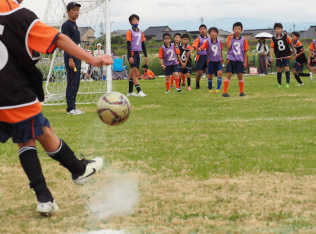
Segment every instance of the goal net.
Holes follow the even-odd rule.
[[[106,24],[109,18],[109,0],[76,0],[77,3],[81,5],[79,17],[76,22],[80,31],[81,37],[81,48],[84,49],[86,43],[90,43],[90,49],[93,55],[94,50],[97,50],[97,43],[101,43],[101,50],[104,50],[106,54],[111,54],[110,43],[110,36],[106,38],[106,34],[110,35],[110,31],[109,22]],[[67,83],[67,76],[64,62],[63,51],[57,48],[53,54],[49,55],[43,55],[37,65],[44,75],[44,84],[45,98],[44,105],[57,105],[66,104],[66,98],[65,98]],[[80,84],[76,99],[76,104],[83,104],[96,103],[101,95],[108,92],[112,89],[111,84],[111,67],[104,67],[99,68],[86,65],[83,60],[80,77]],[[70,0],[49,0],[44,18],[44,23],[61,30],[61,26],[68,18],[66,7]],[[85,75],[85,71],[89,76]]]

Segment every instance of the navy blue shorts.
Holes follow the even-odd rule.
[[[213,62],[209,61],[208,66],[208,74],[217,74],[218,71],[222,71],[222,65],[220,61],[218,62]]]
[[[196,71],[200,71],[202,70],[204,71],[207,67],[207,59],[208,61],[207,55],[200,55],[198,60],[196,64]]]
[[[304,65],[299,64],[296,62],[294,62],[293,68],[295,71],[302,72],[304,69]]]
[[[288,67],[289,65],[289,59],[278,59],[280,60],[276,60],[276,67]]]
[[[165,75],[168,76],[173,75],[174,72],[178,72],[178,65],[173,65],[171,66],[166,66],[165,69]]]
[[[130,64],[130,68],[138,67],[136,68],[139,69],[140,61],[140,57],[139,52],[133,52],[133,56],[134,62],[133,64]]]
[[[179,73],[186,74],[188,73],[191,74],[191,68],[189,67],[183,68],[179,66],[178,71]]]
[[[228,64],[227,62],[226,73],[233,73],[237,74],[242,73],[244,72],[244,68],[243,63],[242,61],[233,61],[229,60]]]
[[[3,122],[0,122],[0,142],[5,143],[11,136],[12,138],[13,143],[24,143],[28,141],[44,134],[43,129],[42,131],[42,126],[50,127],[49,121],[43,116],[42,111],[41,113],[27,120],[17,123],[12,124]]]

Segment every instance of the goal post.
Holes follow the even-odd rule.
[[[84,48],[86,43],[89,42],[92,53],[96,50],[96,44],[101,42],[101,48],[106,54],[111,55],[111,38],[110,15],[110,0],[76,0],[77,3],[81,5],[79,17],[76,22],[81,34],[81,48]],[[66,104],[66,97],[67,77],[63,55],[63,51],[57,48],[52,55],[43,55],[37,65],[43,73],[45,81],[45,98],[44,105],[59,105]],[[100,68],[89,66],[85,70],[82,64],[80,79],[80,84],[76,99],[76,104],[85,104],[96,103],[103,94],[112,91],[112,71],[111,66],[104,66]],[[45,12],[44,23],[56,28],[61,31],[61,26],[68,18],[66,6],[71,0],[48,0],[48,4]],[[89,76],[83,74],[84,69]]]

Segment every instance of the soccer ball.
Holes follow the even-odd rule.
[[[112,126],[116,126],[121,124],[125,122],[128,118],[130,114],[131,110],[131,106],[129,101],[127,97],[124,95],[118,92],[112,92],[104,95],[100,98],[97,104],[97,113],[102,122],[108,125]]]

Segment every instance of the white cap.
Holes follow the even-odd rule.
[[[98,43],[97,46],[101,46],[101,43]]]

